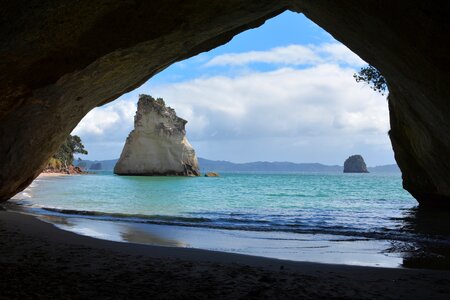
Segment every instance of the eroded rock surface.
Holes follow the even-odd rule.
[[[6,200],[25,188],[45,166],[47,160],[88,111],[96,106],[104,104],[135,88],[157,73],[173,63],[224,44],[239,32],[262,25],[264,21],[288,9],[301,12],[382,72],[387,80],[390,92],[389,101],[391,124],[390,135],[397,162],[402,171],[404,187],[423,204],[450,206],[450,162],[447,157],[450,152],[450,80],[450,60],[448,43],[449,29],[448,15],[450,2],[414,0],[385,1],[269,0],[247,1],[238,0],[220,1],[199,0],[189,1],[166,0],[144,1],[135,0],[109,1],[87,1],[18,0],[2,3],[0,15],[0,200]]]
[[[120,157],[114,169],[114,173],[121,175],[166,175],[189,176],[200,176],[197,158],[194,150],[187,140],[185,128],[187,121],[177,116],[175,112],[172,108],[166,106],[162,98],[155,99],[147,95],[140,95],[138,103],[138,108],[135,117],[135,128],[130,133],[127,139]]]
[[[361,155],[352,155],[345,160],[344,164],[344,168],[343,172],[346,173],[369,173],[367,169],[366,163]]]
[[[208,172],[203,176],[208,177],[218,177],[220,176],[219,173],[215,172]]]

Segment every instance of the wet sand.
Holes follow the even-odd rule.
[[[300,234],[288,232],[266,232],[218,229],[214,228],[141,223],[92,219],[79,216],[40,215],[41,211],[36,213],[39,219],[55,225],[61,229],[96,238],[115,241],[152,245],[201,249],[266,257],[280,259],[323,263],[395,268],[401,266],[403,262],[402,253],[389,253],[392,243],[385,241],[334,235],[314,234]],[[18,206],[8,206],[8,209],[14,208],[21,212],[28,212],[26,208]],[[34,214],[32,209],[30,214]]]
[[[450,295],[450,271],[375,268],[288,261],[235,254],[185,248],[152,246],[108,241],[96,239],[61,230],[32,216],[0,210],[0,298],[62,298],[66,299],[93,298],[147,298],[170,299],[184,298],[197,299],[237,299],[241,298],[260,299],[268,298],[275,299],[318,299],[348,298],[361,299],[447,299]]]

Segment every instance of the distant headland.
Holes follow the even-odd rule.
[[[262,161],[243,163],[235,163],[227,161],[223,161],[211,160],[199,157],[198,161],[201,173],[212,172],[338,172],[342,173],[345,167],[338,165],[327,165],[319,163],[304,163],[282,162],[268,162]],[[113,159],[109,160],[88,160],[76,161],[75,165],[85,170],[98,171],[112,171],[118,159]],[[366,168],[370,173],[400,173],[400,170],[396,164],[390,164]],[[94,166],[95,169],[91,168]]]

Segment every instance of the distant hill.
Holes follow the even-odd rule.
[[[74,165],[83,168],[84,170],[97,171],[112,171],[118,159],[114,159],[110,160],[100,160],[102,161],[95,160],[93,161],[89,160],[85,160],[77,161],[79,160],[74,161]]]
[[[335,165],[326,165],[318,163],[303,163],[281,162],[262,162],[238,163],[234,163],[227,161],[215,161],[202,158],[198,158],[200,169],[202,173],[209,172],[343,172],[343,166]],[[114,159],[110,160],[94,161],[89,160],[75,161],[73,165],[82,167],[86,170],[97,171],[112,171],[118,159]],[[372,167],[368,167],[369,172],[376,173],[394,173],[401,172],[396,164]]]
[[[372,167],[368,167],[369,172],[378,173],[382,172],[395,173],[399,173],[401,172],[397,164],[391,164],[389,165],[384,165]]]
[[[202,172],[212,171],[221,172],[261,172],[265,171],[274,172],[280,171],[287,172],[342,172],[343,168],[342,166],[334,165],[331,166],[318,163],[303,163],[281,162],[261,162],[239,163],[234,163],[226,161],[216,161],[198,158],[200,168]]]

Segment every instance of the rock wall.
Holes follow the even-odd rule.
[[[241,31],[260,26],[267,19],[287,9],[301,12],[382,72],[387,79],[390,92],[389,103],[392,128],[390,134],[397,161],[402,171],[404,187],[416,197],[421,204],[450,206],[450,163],[447,158],[450,151],[450,75],[450,59],[447,40],[449,35],[449,1],[408,0],[390,1],[269,0],[247,1],[240,0],[218,1],[197,0],[189,1],[167,0],[144,1],[136,0],[109,1],[105,0],[89,1],[18,0],[2,3],[0,15],[0,201],[6,200],[25,188],[45,166],[46,161],[87,112],[95,107],[106,103],[135,88],[171,64],[223,44]]]
[[[120,157],[114,169],[114,174],[125,175],[166,175],[189,176],[199,176],[200,174],[197,158],[194,150],[187,140],[185,128],[187,121],[178,117],[173,109],[166,106],[162,98],[155,99],[147,95],[140,95],[138,103],[138,107],[135,118],[134,130],[131,131],[127,139]]]

